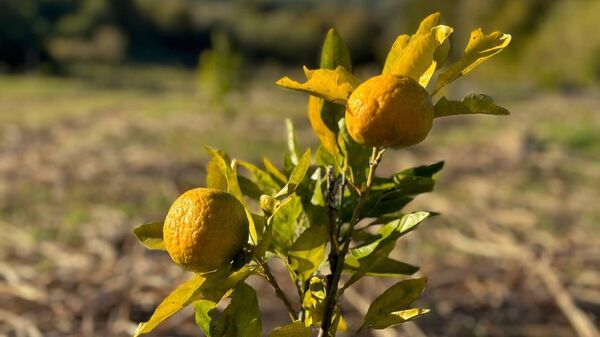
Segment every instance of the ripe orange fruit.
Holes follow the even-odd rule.
[[[220,190],[205,188],[196,188],[183,193],[171,206],[164,222],[163,235],[166,249],[174,262],[191,271],[202,273],[212,271],[225,266],[242,250],[248,239],[248,223],[244,206],[233,195]]]
[[[345,115],[345,120],[348,131],[354,140],[361,144],[373,147],[407,147],[418,143],[424,140],[432,127],[433,115],[433,107],[430,95],[421,85],[409,77],[392,75],[380,75],[369,79],[356,88],[349,98]]]

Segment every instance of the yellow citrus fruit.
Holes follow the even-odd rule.
[[[181,265],[188,270],[201,273],[216,270],[228,264],[235,255],[239,253],[247,242],[248,234],[248,223],[244,207],[233,195],[220,190],[205,188],[196,188],[183,193],[171,206],[164,222],[163,235],[166,249],[174,262]]]
[[[308,104],[308,114],[310,123],[312,128],[322,144],[324,149],[333,154],[337,153],[337,137],[335,133],[331,130],[328,127],[323,120],[321,115],[321,111],[325,103],[323,99],[314,96],[310,96]]]
[[[414,80],[406,76],[386,75],[380,75],[369,79],[356,88],[349,98],[345,115],[345,120],[348,131],[354,140],[361,144],[374,147],[405,147],[419,143],[426,138],[432,126],[433,116],[433,107],[430,96],[426,90]]]

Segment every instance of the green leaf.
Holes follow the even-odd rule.
[[[327,33],[326,37],[323,44],[320,64],[320,68],[325,69],[334,69],[341,66],[350,72],[352,72],[352,67],[350,53],[345,43],[342,38],[335,29],[331,28]]]
[[[396,277],[402,275],[411,275],[417,272],[419,268],[415,266],[399,261],[386,257],[379,260],[375,265],[371,267],[369,271],[364,274],[368,276],[387,277]],[[344,269],[346,271],[352,272],[356,272],[361,264],[356,265],[357,259],[353,259],[346,262]]]
[[[191,279],[180,285],[161,302],[147,322],[140,323],[134,334],[134,337],[153,331],[157,326],[165,320],[194,302],[203,299],[217,303],[223,298],[228,295],[238,282],[246,278],[254,272],[254,267],[248,266],[242,268],[234,272],[228,266],[213,273],[201,275],[197,274]]]
[[[277,182],[275,180],[268,172],[263,170],[251,163],[244,161],[237,161],[241,167],[243,167],[251,173],[254,179],[253,180],[262,193],[263,194],[271,195],[274,194],[281,189],[282,186]]]
[[[227,178],[223,172],[226,172],[227,168],[226,167],[230,161],[226,154],[220,150],[214,150],[210,149],[212,150],[208,150],[212,157],[206,164],[206,184],[208,188],[212,188],[220,190],[227,191],[228,187],[228,183]],[[212,151],[216,151],[218,154],[218,156],[212,155]]]
[[[430,165],[426,165],[415,167],[401,171],[399,174],[402,175],[412,175],[420,177],[429,177],[429,178],[433,177],[436,173],[440,172],[444,165],[444,161],[440,161]]]
[[[293,195],[281,202],[272,216],[271,221],[270,230],[272,234],[271,245],[273,250],[282,256],[286,256],[295,239],[297,238],[298,224],[302,211],[302,206],[301,199],[297,196]]]
[[[195,320],[197,325],[203,332],[207,337],[212,337],[211,332],[211,326],[216,318],[216,309],[217,303],[209,300],[199,300],[193,303],[195,312]]]
[[[480,28],[472,31],[463,55],[458,61],[454,63],[445,71],[439,75],[435,86],[434,95],[443,87],[471,71],[477,66],[503,50],[511,42],[511,36],[498,31],[485,35]]]
[[[315,325],[317,326],[321,324],[324,311],[325,300],[326,296],[324,280],[318,277],[312,277],[309,282],[309,286],[304,295],[302,302],[302,308],[306,311],[305,324],[308,325]]]
[[[410,77],[425,87],[428,83],[432,75],[436,68],[438,60],[435,59],[436,53],[453,31],[452,27],[438,24],[443,19],[439,13],[434,13],[423,20],[418,31],[407,40],[406,35],[402,35],[397,38],[388,55],[383,73],[385,74],[402,75]],[[437,54],[439,59],[441,54]]]
[[[287,177],[272,163],[267,157],[263,158],[263,164],[265,167],[265,169],[277,183],[281,186],[285,184],[287,180]],[[294,141],[295,144],[295,137],[291,137]]]
[[[357,281],[385,260],[394,247],[397,239],[416,228],[416,226],[428,217],[430,213],[421,211],[404,215],[399,219],[394,220],[382,226],[379,230],[373,241],[367,244],[351,249],[349,254],[346,258],[346,262],[344,267],[348,270],[356,270],[344,286],[345,289]]]
[[[311,162],[311,152],[309,147],[307,149],[294,168],[291,173],[287,183],[274,197],[289,196],[295,192],[298,186],[302,181],[306,175],[310,166]]]
[[[165,250],[165,247],[163,239],[163,222],[149,222],[135,227],[133,231],[135,235],[142,244],[147,248],[153,250]]]
[[[328,241],[328,229],[324,226],[313,226],[305,230],[294,243],[291,248],[288,255],[290,267],[297,273],[301,281],[303,282],[309,279],[322,263],[325,256],[326,245]]]
[[[262,324],[256,293],[253,288],[243,282],[239,282],[231,297],[231,302],[223,312],[216,323],[211,326],[211,335],[222,337],[260,337],[262,329]]]
[[[215,166],[225,178],[227,183],[227,189],[226,191],[234,196],[241,202],[245,209],[249,225],[249,231],[252,242],[257,244],[258,240],[258,233],[253,220],[251,212],[241,190],[237,174],[237,167],[236,161],[231,162],[224,152],[213,149],[208,146],[204,146],[211,156]]]
[[[419,278],[401,281],[397,283],[388,289],[373,301],[366,314],[363,322],[362,327],[368,327],[376,329],[383,329],[403,322],[419,316],[427,311],[407,311],[408,307],[421,295],[426,285],[426,278]]]
[[[276,328],[269,334],[269,337],[310,337],[312,334],[312,328],[305,326],[305,324],[299,321],[297,321],[292,323]]]
[[[366,178],[368,171],[372,148],[361,145],[354,141],[348,132],[345,125],[345,120],[341,119],[339,123],[339,127],[338,144],[339,142],[343,154],[347,159],[350,170],[352,180],[356,185],[360,186],[366,182]]]
[[[508,110],[495,104],[492,97],[482,94],[471,94],[461,99],[461,101],[451,101],[443,97],[434,105],[434,117],[436,118],[457,115],[479,114],[500,115],[509,115],[510,113]]]
[[[290,163],[294,166],[298,165],[300,153],[295,133],[295,128],[290,118],[286,118],[285,123],[286,121],[287,139],[288,150],[286,154],[289,159]]]
[[[322,69],[310,70],[304,66],[304,70],[307,80],[305,83],[300,83],[285,77],[277,81],[276,84],[283,87],[307,93],[311,95],[319,97],[331,102],[341,104],[345,104],[352,91],[359,85],[360,81],[342,66],[338,66],[335,70],[327,69]]]

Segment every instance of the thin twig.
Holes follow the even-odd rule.
[[[257,262],[262,268],[265,278],[271,285],[274,289],[276,294],[284,304],[288,311],[290,318],[295,321],[299,318],[291,303],[285,294],[279,286],[275,278],[271,272],[269,266],[265,262],[260,260],[261,259],[256,259]]]

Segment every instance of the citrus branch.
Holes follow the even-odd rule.
[[[268,282],[274,289],[276,294],[280,299],[287,309],[290,317],[295,322],[298,318],[297,314],[294,309],[289,300],[283,291],[279,286],[274,276],[271,272],[269,266],[263,261],[259,259],[255,259],[256,261],[261,267],[265,278]]]
[[[329,336],[332,320],[339,299],[338,290],[338,284],[342,273],[346,255],[348,254],[351,239],[354,228],[360,219],[361,214],[372,186],[375,173],[377,167],[386,148],[377,148],[373,147],[366,184],[358,190],[360,200],[353,213],[350,221],[349,226],[342,243],[343,245],[341,251],[332,246],[328,258],[330,265],[331,274],[327,276],[327,285],[325,303],[325,307],[321,326],[318,337],[322,337]],[[330,224],[337,224],[337,217],[335,213],[330,210],[329,214],[330,218]],[[335,205],[335,193],[328,193],[328,205]],[[337,239],[337,225],[334,232]],[[333,184],[332,180],[329,184]],[[334,241],[330,238],[332,243]]]

